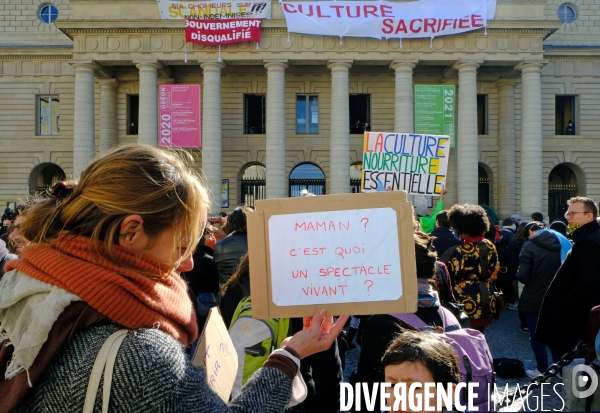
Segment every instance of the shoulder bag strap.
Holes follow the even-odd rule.
[[[433,331],[433,329],[419,318],[416,314],[412,313],[396,313],[392,314],[388,314],[391,316],[402,321],[412,327],[418,330],[427,331]]]
[[[106,340],[97,356],[91,373],[84,404],[83,413],[93,413],[95,401],[99,386],[100,381],[104,372],[104,378],[102,402],[102,413],[108,412],[108,408],[110,397],[110,392],[113,372],[116,356],[123,340],[130,330],[122,329],[114,333]]]

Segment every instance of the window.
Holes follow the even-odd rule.
[[[60,101],[58,96],[47,96],[38,96],[37,113],[38,122],[37,127],[37,135],[58,135],[60,131],[59,119]]]
[[[127,95],[127,122],[126,126],[127,135],[138,135],[139,115],[139,95]]]
[[[318,95],[301,94],[303,95],[297,95],[296,110],[296,134],[318,134],[319,111],[318,102]]]
[[[42,5],[38,10],[38,17],[41,22],[48,24],[53,22],[57,19],[58,15],[58,8],[52,5]]]
[[[371,121],[370,117],[371,111],[371,103],[370,94],[357,94],[355,95],[350,95],[349,99],[350,123],[350,134],[362,134],[366,131],[371,131]]]
[[[362,162],[357,162],[350,165],[350,185],[352,193],[361,193],[362,169]]]
[[[322,170],[317,165],[310,163],[302,163],[294,168],[291,172],[289,178],[289,197],[295,197],[311,195],[321,195],[325,194],[325,176]]]
[[[265,95],[259,94],[244,94],[244,134],[266,134],[266,99]]]
[[[478,135],[488,135],[487,108],[487,95],[483,94],[477,94],[477,117]]]
[[[576,96],[560,95],[555,96],[555,135],[574,135],[577,133],[576,114]]]
[[[255,164],[247,167],[244,171],[242,176],[241,185],[242,202],[248,206],[255,207],[255,201],[257,200],[266,199],[266,169],[263,165]]]
[[[559,6],[557,13],[558,15],[558,19],[566,23],[571,23],[575,21],[577,17],[575,9],[571,6],[566,4],[562,4],[564,5]]]

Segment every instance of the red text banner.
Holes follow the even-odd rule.
[[[422,0],[406,3],[398,3],[383,1],[284,2],[282,5],[289,31],[297,33],[343,37],[406,38],[425,38],[460,33],[483,28],[488,20],[493,18],[496,4],[495,0],[449,0],[431,1]]]
[[[195,148],[201,148],[201,114],[200,85],[186,84],[176,84],[174,85],[159,85],[159,146],[164,147]]]
[[[251,41],[260,42],[260,31],[262,19],[233,19],[211,20],[186,19],[186,41],[191,42],[209,45],[216,45]]]

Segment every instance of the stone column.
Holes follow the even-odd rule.
[[[401,132],[414,133],[413,95],[413,70],[416,66],[416,62],[409,61],[405,62],[394,62],[390,65],[395,72],[395,112],[394,132]]]
[[[516,164],[515,149],[516,151],[515,134],[514,87],[518,80],[513,79],[500,79],[497,83],[499,104],[498,111],[498,117],[499,121],[497,141],[498,153],[498,177],[497,181],[498,189],[498,212],[500,220],[516,213],[516,192],[515,188],[516,178],[515,168]]]
[[[542,212],[543,186],[542,177],[542,125],[541,102],[541,69],[544,64],[540,62],[530,63],[525,62],[516,67],[522,71],[522,102],[520,160],[520,209],[519,214],[524,217],[528,217],[534,212],[538,211]]]
[[[268,62],[264,65],[267,70],[266,120],[266,197],[269,199],[286,197],[286,145],[285,122],[285,70],[287,67],[287,61],[278,61],[276,62]]]
[[[117,143],[117,111],[116,106],[117,84],[116,79],[103,79],[99,81],[101,92],[100,134],[99,151],[100,155],[104,155],[109,150]]]
[[[477,90],[476,88],[478,63],[472,62],[461,62],[456,66],[459,75],[458,102],[458,132],[456,138],[456,152],[458,164],[457,166],[458,174],[457,180],[458,186],[458,202],[461,204],[467,203],[474,204],[478,204],[478,159],[479,155],[478,148],[477,109]]]
[[[158,107],[157,74],[159,67],[158,63],[144,62],[136,65],[139,70],[139,115],[138,138],[139,143],[147,144],[153,146],[158,146]]]
[[[200,64],[203,71],[202,132],[202,168],[205,178],[205,182],[210,190],[211,204],[211,213],[218,214],[221,210],[222,161],[222,136],[221,113],[221,70],[226,66],[222,63],[218,62],[209,62]]]
[[[331,102],[331,121],[330,154],[330,194],[350,193],[350,151],[349,116],[349,70],[351,67],[351,61],[331,61],[328,66],[332,73]]]
[[[94,106],[94,65],[87,63],[78,63],[73,65],[75,73],[74,126],[73,155],[73,170],[74,176],[77,180],[81,173],[89,162],[95,157],[95,129]]]

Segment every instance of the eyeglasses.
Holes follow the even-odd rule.
[[[580,213],[587,214],[591,212],[585,211],[577,211],[575,212],[567,212],[563,215],[566,217],[572,217],[576,214]]]

